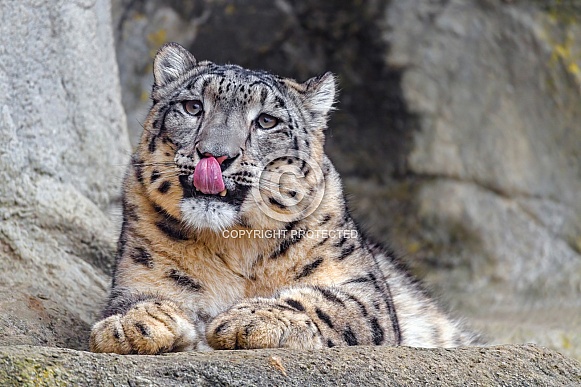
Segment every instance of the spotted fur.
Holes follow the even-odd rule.
[[[323,151],[324,129],[335,98],[335,79],[331,73],[301,83],[264,72],[248,70],[238,66],[199,62],[181,46],[171,43],[162,47],[154,60],[153,104],[145,123],[141,141],[131,161],[124,181],[124,215],[111,294],[102,318],[92,329],[90,345],[92,351],[149,354],[186,350],[287,347],[302,349],[357,345],[461,346],[476,343],[474,336],[466,332],[436,305],[388,252],[364,239],[346,209],[339,176]],[[192,176],[203,155],[224,156],[221,168],[227,195],[205,195],[195,189]]]

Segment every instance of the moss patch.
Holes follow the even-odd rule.
[[[69,385],[67,382],[66,372],[65,372],[57,366],[43,363],[34,359],[6,357],[0,360],[0,385],[5,386],[22,386],[29,387],[44,386],[48,387],[65,386]]]

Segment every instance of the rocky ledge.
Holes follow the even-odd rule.
[[[157,356],[124,356],[109,354],[96,354],[68,349],[30,346],[12,346],[0,347],[0,386],[62,386],[66,385],[85,386],[153,386],[213,385],[224,386],[289,385],[360,386],[430,385],[463,386],[476,385],[533,386],[581,385],[581,363],[551,350],[533,345],[507,345],[492,347],[477,347],[454,349],[425,349],[402,347],[363,347],[335,348],[316,351],[268,350],[244,351],[225,351],[201,353],[180,353]]]

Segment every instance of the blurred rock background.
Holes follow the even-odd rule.
[[[461,315],[496,343],[537,342],[581,358],[581,129],[581,3],[572,1],[425,0],[375,1],[327,0],[305,2],[288,0],[226,1],[179,1],[128,0],[115,2],[113,9],[114,29],[123,96],[132,143],[136,144],[149,103],[151,59],[162,42],[177,41],[191,50],[198,59],[262,69],[303,80],[329,70],[339,75],[341,95],[328,132],[327,150],[343,177],[353,212],[371,237],[395,247],[413,271]]]
[[[140,0],[7,0],[0,2],[0,224],[0,346],[25,344],[87,349],[88,331],[106,297],[115,245],[121,177],[149,106],[152,59],[160,44],[174,40],[189,48],[198,58],[268,70],[302,80],[329,70],[340,76],[341,97],[327,133],[327,151],[342,174],[353,212],[371,237],[390,244],[439,296],[494,343],[536,342],[581,360],[581,41],[581,4],[575,1],[473,0],[310,1]]]

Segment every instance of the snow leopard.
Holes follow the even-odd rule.
[[[365,238],[347,208],[340,177],[324,150],[325,130],[336,100],[337,78],[329,72],[303,82],[231,64],[219,65],[209,61],[199,61],[178,43],[167,43],[159,49],[153,64],[152,106],[143,126],[143,134],[129,164],[123,186],[123,216],[110,295],[100,321],[94,324],[89,340],[91,351],[124,354],[157,354],[175,351],[272,348],[315,349],[338,346],[368,345],[438,347],[466,346],[478,343],[478,338],[444,310],[406,269],[392,251]]]

